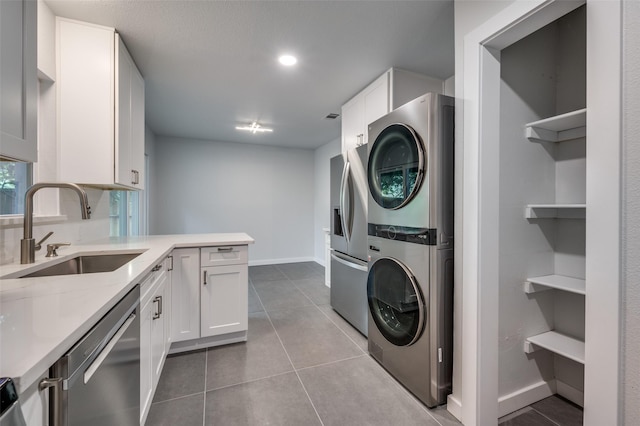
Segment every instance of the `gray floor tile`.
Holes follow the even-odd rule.
[[[463,424],[457,420],[452,414],[447,411],[446,404],[429,410],[432,416],[443,426],[460,426]]]
[[[152,404],[145,424],[148,426],[173,426],[177,425],[184,426],[202,426],[203,421],[204,399],[204,393],[205,392],[187,397]]]
[[[499,424],[501,426],[558,426],[534,410],[527,410],[525,412],[507,420],[500,421]]]
[[[321,277],[322,274],[309,265],[306,261],[301,263],[296,263],[280,264],[276,265],[277,269],[278,269],[286,275],[286,277],[292,280],[304,279],[317,277]]]
[[[235,426],[250,425],[320,425],[319,420],[295,373],[289,373],[282,375],[207,392],[205,425],[231,425]]]
[[[316,305],[330,305],[330,289],[324,284],[324,278],[310,278],[308,279],[294,280],[293,282],[295,286],[307,296]]]
[[[294,286],[292,282],[288,281],[275,281],[258,283],[254,285],[256,292],[260,298],[265,310],[269,312],[279,310],[312,305],[312,301],[308,298],[299,290]]]
[[[260,312],[265,311],[258,297],[254,287],[251,283],[248,286],[248,312],[251,313],[256,312]]]
[[[368,356],[364,355],[357,358],[302,370],[298,373],[324,425],[406,425],[439,425],[420,404],[400,389],[391,377]]]
[[[562,426],[581,426],[583,423],[583,410],[574,404],[556,395],[554,395],[531,405],[531,407],[543,415]]]
[[[303,263],[307,264],[313,269],[317,272],[318,272],[324,275],[325,273],[325,267],[318,263],[314,261],[315,262],[305,262]]]
[[[270,317],[277,332],[295,368],[302,368],[362,355],[362,350],[341,331],[315,306],[269,312]]]
[[[293,368],[268,318],[266,313],[254,313],[249,315],[248,337],[246,342],[212,348],[207,351],[207,390],[215,389],[293,371]]]
[[[204,391],[205,380],[204,376],[206,352],[204,349],[199,351],[189,352],[170,356],[166,359],[154,398],[154,402],[158,402],[202,392]]]
[[[339,328],[366,353],[368,353],[368,342],[367,338],[363,335],[341,316],[336,312],[333,309],[330,305],[323,305],[319,307],[329,318]]]
[[[263,265],[261,266],[253,266],[249,267],[249,277],[253,282],[264,281],[271,281],[282,280],[287,278],[284,274],[273,265]]]

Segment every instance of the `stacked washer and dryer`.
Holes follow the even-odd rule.
[[[451,391],[453,332],[453,248],[454,111],[453,99],[442,95],[430,93],[409,102],[369,125],[369,140],[367,178],[369,187],[368,210],[368,272],[367,283],[369,352],[382,366],[427,406],[432,407],[446,402],[446,397]]]

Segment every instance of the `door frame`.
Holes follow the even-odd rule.
[[[462,167],[457,167],[457,180],[462,186],[462,205],[456,209],[463,214],[456,233],[461,275],[455,282],[463,288],[456,312],[459,320],[454,333],[460,334],[458,352],[454,360],[454,374],[461,378],[454,382],[453,394],[448,398],[448,409],[468,426],[497,424],[499,413],[509,409],[508,405],[501,408],[498,399],[498,311],[499,289],[498,283],[499,249],[498,221],[499,191],[500,51],[582,5],[585,1],[538,0],[534,1],[517,0],[465,36],[463,44],[463,74],[456,89],[458,129],[456,133],[458,152],[462,151]],[[587,262],[586,335],[585,400],[585,425],[617,424],[618,415],[619,351],[619,288],[611,283],[619,283],[620,211],[619,192],[614,189],[620,187],[620,77],[621,9],[619,0],[587,2],[587,102],[589,110],[587,128],[587,255],[591,259],[606,258],[606,264]],[[605,303],[607,318],[603,321],[597,306]],[[611,229],[602,241],[598,229]],[[597,243],[591,242],[591,235],[599,235]]]

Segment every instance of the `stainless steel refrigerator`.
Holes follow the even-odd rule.
[[[367,211],[368,189],[366,167],[367,169],[367,145],[349,151],[331,159],[330,190],[331,220],[331,307],[357,329],[366,336],[368,324],[367,277]]]

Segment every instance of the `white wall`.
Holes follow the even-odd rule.
[[[637,71],[640,67],[640,25],[640,2],[623,2],[623,98],[623,121],[622,125],[623,139],[623,188],[622,192],[623,202],[623,243],[621,252],[623,259],[623,346],[622,399],[623,407],[621,420],[623,424],[631,425],[637,422],[640,417],[640,358],[640,300],[640,244],[640,180],[640,122],[640,76]]]
[[[246,232],[257,241],[249,250],[249,258],[251,265],[283,262],[308,261],[314,259],[314,152],[310,150],[270,147],[255,145],[161,137],[156,137],[155,158],[152,163],[155,168],[155,188],[152,192],[150,234],[229,232]]]
[[[330,158],[340,154],[341,150],[341,140],[338,138],[316,149],[314,153],[315,174],[314,178],[315,182],[314,201],[314,255],[316,262],[326,266],[325,251],[325,235],[323,228],[330,228]]]

